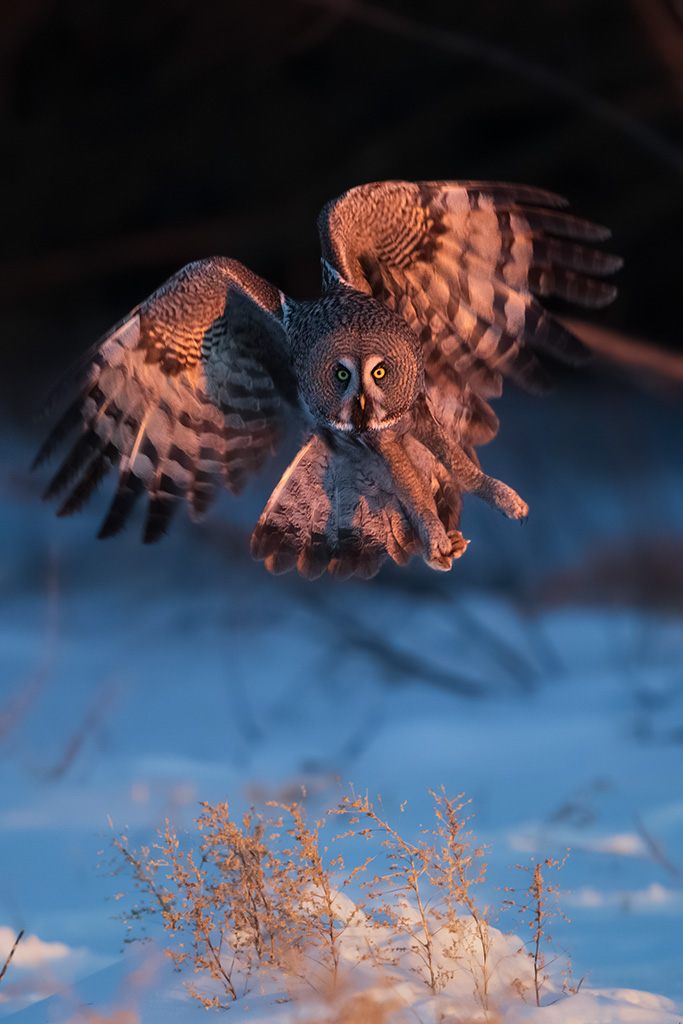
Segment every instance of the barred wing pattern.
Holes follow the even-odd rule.
[[[547,387],[547,375],[537,353],[547,353],[568,363],[579,363],[587,356],[583,345],[542,307],[535,296],[555,295],[590,308],[606,305],[615,297],[615,287],[599,279],[619,268],[621,259],[584,244],[607,239],[609,230],[563,212],[566,201],[551,193],[525,186],[492,183],[438,182],[384,182],[356,187],[322,209],[319,224],[324,260],[352,286],[381,300],[398,313],[416,330],[423,344],[429,399],[440,420],[468,448],[492,439],[499,424],[487,401],[500,395],[504,374],[534,391]]]
[[[277,445],[285,406],[296,402],[297,387],[290,368],[279,291],[233,259],[213,258],[187,265],[130,314],[90,352],[76,374],[77,397],[53,429],[36,457],[35,466],[47,459],[66,435],[78,430],[78,438],[47,488],[45,498],[67,493],[57,514],[68,515],[82,507],[113,464],[120,463],[118,486],[99,536],[112,536],[123,527],[138,496],[148,491],[149,501],[143,541],[155,542],[164,532],[180,499],[187,499],[193,518],[200,519],[221,485],[238,494],[251,474],[258,472]]]

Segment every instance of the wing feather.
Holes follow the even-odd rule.
[[[50,457],[71,433],[79,434],[47,488],[45,498],[67,493],[58,513],[66,516],[81,508],[110,469],[119,462],[118,488],[98,536],[111,536],[123,527],[138,497],[146,490],[149,500],[143,539],[151,543],[165,533],[177,505],[186,498],[193,518],[201,518],[222,485],[238,494],[251,475],[259,471],[277,446],[286,409],[296,403],[297,387],[290,365],[279,291],[233,260],[214,258],[187,265],[102,339],[68,378],[77,395],[48,435],[34,462],[35,467]]]
[[[556,296],[579,305],[598,308],[612,301],[616,288],[602,279],[620,267],[620,258],[591,247],[609,236],[609,230],[565,212],[566,200],[552,193],[531,187],[498,183],[433,181],[412,183],[395,181],[356,187],[326,206],[318,219],[324,260],[351,285],[388,304],[414,328],[423,345],[429,395],[458,439],[470,445],[483,443],[494,435],[498,425],[487,402],[500,394],[504,375],[533,390],[544,390],[549,384],[542,357],[549,355],[561,361],[580,364],[589,357],[584,345],[542,306],[538,297]]]

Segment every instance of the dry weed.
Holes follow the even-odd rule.
[[[333,1024],[355,1021],[383,1024],[404,1004],[396,1002],[397,984],[412,974],[435,997],[444,991],[457,974],[470,980],[472,996],[490,1021],[491,980],[498,964],[492,959],[491,910],[478,904],[475,892],[485,876],[484,850],[469,831],[465,797],[447,798],[444,789],[433,793],[435,823],[422,829],[416,842],[406,841],[367,797],[347,796],[321,820],[309,824],[303,804],[269,802],[267,816],[251,810],[238,823],[231,819],[227,803],[203,804],[194,845],[182,841],[168,822],[153,847],[132,850],[125,835],[114,841],[118,859],[130,868],[143,899],[124,916],[130,937],[152,912],[160,915],[171,942],[165,953],[178,969],[187,962],[196,973],[214,980],[213,992],[186,982],[190,993],[207,1008],[225,1008],[268,978],[299,999],[305,989],[325,1006]],[[510,899],[532,931],[533,985],[538,1005],[546,977],[547,922],[554,914],[558,888],[547,884],[538,865],[519,905]],[[357,990],[364,964],[373,977],[362,993]],[[332,821],[343,826],[324,842]],[[370,856],[357,856],[367,842]],[[354,885],[354,900],[343,891]],[[545,860],[543,866],[558,867],[557,862]]]
[[[558,884],[549,884],[543,876],[543,868],[559,870],[564,864],[569,854],[569,850],[561,862],[548,858],[535,864],[532,868],[516,864],[516,869],[532,873],[532,880],[526,889],[520,890],[506,886],[504,892],[521,893],[521,900],[510,899],[504,901],[504,905],[516,909],[524,923],[532,932],[528,954],[532,961],[535,999],[537,1007],[541,1005],[541,990],[548,979],[546,969],[558,959],[557,954],[548,960],[545,951],[553,943],[548,928],[551,919],[559,915],[569,923],[569,919],[559,907],[560,888]],[[573,991],[566,981],[567,970],[565,976],[565,987],[567,991]],[[569,961],[569,955],[563,950],[563,954]]]
[[[474,901],[474,889],[485,878],[484,847],[473,846],[473,834],[465,830],[468,816],[460,817],[467,803],[462,794],[454,800],[446,797],[443,787],[439,793],[429,790],[434,802],[435,828],[421,830],[422,837],[416,844],[407,842],[377,813],[367,797],[346,797],[334,813],[347,815],[350,828],[338,838],[353,836],[370,840],[379,837],[388,869],[361,884],[367,900],[362,906],[369,924],[376,929],[391,929],[392,937],[381,948],[370,940],[368,954],[380,965],[397,967],[404,953],[411,952],[418,963],[408,968],[424,981],[433,996],[442,991],[459,966],[464,965],[474,979],[476,993],[483,1008],[487,1011],[489,1004],[490,961],[489,908],[479,909]],[[367,861],[354,872],[367,870]],[[462,914],[469,915],[471,921],[467,923]]]

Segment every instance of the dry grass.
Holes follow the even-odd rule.
[[[485,875],[484,851],[468,828],[467,801],[447,797],[443,789],[432,794],[434,818],[431,827],[421,829],[417,842],[408,842],[366,796],[348,795],[321,820],[309,823],[302,803],[268,803],[263,814],[253,810],[233,822],[227,803],[203,804],[194,844],[182,841],[168,822],[151,848],[132,850],[125,835],[115,840],[117,871],[123,863],[131,868],[142,899],[123,916],[131,940],[149,914],[159,914],[170,941],[165,953],[178,969],[188,964],[200,980],[185,983],[192,996],[208,1008],[223,1009],[270,980],[291,998],[319,1000],[339,1024],[352,1020],[381,1024],[407,1008],[399,995],[399,983],[411,977],[425,988],[425,997],[448,996],[451,981],[465,978],[479,1012],[491,1021],[492,980],[501,962],[493,950],[490,908],[476,901],[477,890]],[[525,983],[515,977],[508,986],[522,998],[530,991],[538,1005],[547,977],[548,922],[556,912],[558,888],[547,884],[537,863],[531,884],[517,901],[511,887],[505,905],[515,907],[532,931],[531,971]],[[560,866],[546,859],[544,867]]]
[[[460,817],[465,806],[462,795],[455,800],[448,799],[442,789],[440,794],[429,791],[434,800],[435,828],[422,830],[422,836],[416,844],[405,841],[376,810],[366,797],[344,798],[341,807],[332,812],[347,817],[350,828],[338,838],[353,836],[380,842],[386,861],[386,870],[361,883],[366,899],[361,905],[371,928],[391,928],[393,937],[381,950],[371,942],[370,955],[385,966],[397,966],[406,949],[414,955],[416,965],[408,968],[424,981],[432,995],[438,994],[453,977],[456,966],[464,959],[471,971],[482,1007],[488,1009],[490,935],[488,927],[489,911],[477,909],[473,890],[485,878],[484,848],[476,846],[472,833],[465,831],[467,817]],[[463,910],[470,916],[470,928],[463,925]],[[448,937],[446,944],[434,940],[445,931]],[[353,875],[367,869],[367,862],[354,869]]]
[[[558,914],[568,921],[569,920],[559,907],[560,888],[558,884],[549,884],[543,874],[543,867],[547,870],[560,869],[567,860],[568,852],[562,862],[548,858],[535,864],[533,869],[518,864],[516,869],[532,873],[532,879],[528,887],[522,890],[507,886],[504,891],[519,895],[503,902],[518,911],[524,925],[530,929],[532,933],[528,954],[532,961],[535,999],[537,1007],[541,1005],[541,990],[548,979],[547,969],[558,959],[556,954],[548,961],[545,950],[551,945],[551,937],[549,931],[549,922]],[[565,977],[565,985],[568,991],[576,991],[568,984],[567,973]]]

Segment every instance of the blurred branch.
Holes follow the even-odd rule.
[[[629,337],[619,332],[580,320],[569,318],[560,318],[579,339],[596,352],[612,361],[634,369],[645,370],[668,381],[683,381],[683,356],[657,347],[646,341]]]
[[[113,705],[118,695],[117,688],[108,684],[101,688],[93,703],[86,713],[80,726],[68,739],[61,757],[46,773],[46,778],[55,779],[63,777],[72,766],[89,737],[94,734],[97,729],[106,718],[107,713]]]
[[[50,549],[46,581],[47,601],[46,622],[44,636],[43,651],[33,672],[21,682],[16,691],[4,705],[0,707],[0,742],[5,741],[29,711],[52,677],[56,660],[59,625],[59,550],[54,547]]]
[[[377,629],[375,623],[368,620],[363,610],[355,614],[342,609],[337,601],[325,599],[328,592],[318,591],[314,594],[311,588],[306,585],[300,587],[299,599],[327,624],[333,622],[335,635],[343,638],[341,650],[335,652],[337,662],[349,651],[364,654],[393,685],[418,681],[449,693],[456,693],[465,698],[482,699],[487,693],[487,684],[484,680],[469,676],[455,668],[445,669],[430,661],[428,657],[422,657],[393,644],[390,637]]]
[[[343,19],[342,15],[331,9],[323,12],[321,17],[305,28],[300,29],[299,33],[289,42],[281,38],[280,52],[289,55],[300,55],[322,44],[337,28]]]
[[[18,946],[18,945],[24,934],[24,928],[18,934],[2,968],[0,971],[0,981],[2,980]]]
[[[53,6],[53,0],[22,0],[21,3],[6,3],[2,5],[2,30],[0,34],[0,108],[4,115],[9,107],[15,69],[20,59],[22,50],[30,39],[35,28],[45,16],[46,12]]]
[[[425,25],[399,14],[364,3],[360,0],[298,0],[298,2],[326,8],[383,31],[455,54],[466,59],[483,62],[527,81],[583,109],[593,117],[604,122],[668,165],[679,174],[683,175],[683,151],[643,123],[613,104],[593,94],[573,81],[528,60],[502,47],[462,33]],[[642,0],[643,4],[649,4],[652,0]]]
[[[250,211],[240,218],[184,225],[156,230],[143,231],[108,239],[94,244],[55,251],[0,266],[0,295],[9,298],[32,293],[42,288],[57,287],[118,271],[154,267],[168,263],[185,261],[222,250],[222,241],[229,238],[233,250],[257,238],[265,240],[278,222],[271,208]]]
[[[675,0],[632,0],[633,6],[651,39],[656,52],[667,67],[670,76],[681,100],[683,100],[683,6]]]
[[[654,839],[654,838],[646,828],[641,818],[637,814],[635,819],[637,830],[643,839],[654,861],[658,864],[674,878],[676,879],[679,884],[683,884],[683,874],[679,868],[667,857],[660,843]]]
[[[310,177],[303,177],[296,188],[284,194],[275,188],[264,193],[270,198],[250,207],[241,202],[236,215],[127,233],[0,263],[0,299],[13,301],[46,289],[55,289],[115,274],[182,264],[212,254],[224,253],[241,259],[250,254],[267,252],[270,259],[288,251],[290,263],[293,244],[302,238],[301,224],[310,224],[311,255],[315,254],[315,217],[318,211]],[[342,181],[348,187],[372,160],[373,152],[363,147],[350,147],[344,158],[315,179],[315,192],[321,204],[338,190]],[[406,132],[422,130],[425,118],[423,108],[416,104],[413,110],[405,112],[400,120],[379,126],[372,139],[372,150],[383,152],[389,164],[398,160],[405,145]]]

